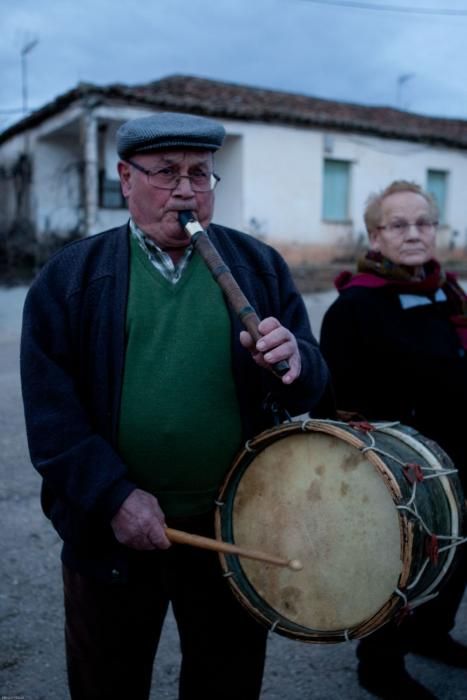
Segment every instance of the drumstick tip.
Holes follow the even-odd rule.
[[[288,566],[291,570],[296,571],[302,570],[303,566],[300,560],[296,559],[293,559],[288,562]]]

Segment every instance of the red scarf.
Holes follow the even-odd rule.
[[[427,296],[434,295],[438,289],[442,289],[446,295],[451,313],[449,317],[455,328],[463,348],[467,350],[467,296],[457,281],[457,276],[449,272],[444,273],[438,261],[432,259],[423,266],[421,275],[415,275],[408,268],[397,265],[379,254],[370,251],[366,256],[357,262],[357,273],[346,271],[341,272],[335,279],[335,286],[339,292],[351,287],[360,286],[371,288],[377,288],[386,287],[394,289],[398,294],[410,294]]]

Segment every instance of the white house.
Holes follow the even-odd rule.
[[[127,217],[116,171],[115,132],[124,121],[156,111],[190,112],[219,119],[227,129],[226,143],[216,156],[216,170],[222,179],[216,191],[216,221],[253,233],[281,249],[291,263],[304,261],[327,262],[351,255],[365,240],[362,212],[367,195],[399,178],[417,181],[436,195],[441,212],[440,245],[443,257],[467,257],[467,121],[429,117],[387,108],[361,106],[186,76],[174,76],[140,86],[109,85],[105,88],[83,83],[0,133],[0,233],[13,235],[16,222],[28,220],[39,238],[51,233],[89,235],[124,222]]]

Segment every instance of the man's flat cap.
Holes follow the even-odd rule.
[[[219,122],[206,118],[190,114],[162,112],[149,116],[131,120],[123,124],[117,131],[117,152],[121,159],[125,159],[137,153],[150,152],[165,149],[177,148],[197,149],[214,151],[221,147],[225,136],[225,129]]]

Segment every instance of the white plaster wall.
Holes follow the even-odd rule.
[[[16,160],[20,152],[24,151],[24,137],[21,135],[17,135],[0,145],[0,161],[2,166],[4,167],[9,165]]]
[[[0,191],[0,226],[2,234],[9,232],[15,213],[15,191],[11,178],[6,178],[2,180]],[[0,146],[0,165],[7,173],[23,149],[24,140],[17,136],[9,141]]]
[[[366,201],[370,194],[383,188],[396,178],[415,181],[425,188],[428,169],[447,170],[449,174],[447,214],[448,226],[440,230],[439,244],[446,247],[451,239],[453,229],[458,232],[454,239],[457,246],[465,246],[467,242],[467,208],[465,204],[465,184],[467,180],[467,153],[452,149],[390,139],[384,139],[349,133],[332,133],[286,126],[273,126],[248,122],[224,121],[229,137],[216,158],[227,174],[217,191],[216,220],[253,233],[269,241],[300,245],[339,246],[367,242],[363,214]],[[339,224],[322,221],[323,165],[325,157],[351,161],[349,222]]]
[[[104,167],[107,178],[119,183],[119,178],[117,168],[117,164],[119,159],[116,150],[116,131],[123,122],[123,119],[115,119],[116,111],[114,110],[112,114],[108,114],[108,110],[101,108],[95,112],[99,119],[108,119],[103,144],[102,161],[99,165]],[[126,207],[118,209],[98,208],[96,214],[96,219],[90,232],[92,235],[108,229],[124,224],[128,219],[129,215]],[[148,112],[138,113],[137,116],[144,116]],[[117,115],[121,116],[119,110]]]
[[[125,209],[98,209],[96,224],[95,225],[90,233],[95,234],[108,229],[120,226],[126,223],[129,218],[129,212]]]
[[[35,151],[34,178],[34,194],[36,214],[39,234],[52,233],[63,235],[76,228],[82,215],[79,173],[79,165],[81,157],[80,146],[76,139],[63,137],[56,138],[38,139]]]
[[[325,155],[329,157],[352,161],[350,196],[350,216],[353,222],[353,236],[366,235],[363,218],[363,213],[366,201],[369,195],[382,189],[395,179],[404,179],[416,182],[425,188],[427,184],[427,170],[434,169],[448,171],[447,227],[440,230],[440,245],[446,245],[451,236],[452,228],[459,231],[457,238],[464,245],[467,238],[467,208],[465,204],[465,182],[467,182],[467,153],[451,149],[395,140],[381,139],[353,134],[331,134],[330,138],[332,145],[332,152]]]
[[[467,155],[452,149],[431,147],[427,145],[344,133],[325,136],[324,132],[302,128],[223,120],[228,135],[223,147],[216,155],[216,168],[223,178],[216,192],[215,220],[230,226],[248,231],[271,242],[311,246],[338,247],[366,239],[363,218],[365,202],[370,193],[385,186],[394,179],[403,178],[416,181],[425,187],[427,170],[431,168],[449,171],[448,228],[440,232],[440,244],[447,245],[453,228],[459,231],[458,244],[467,242],[467,224],[462,183],[467,182]],[[323,161],[325,156],[352,161],[350,188],[350,223],[332,224],[321,220],[323,188]],[[123,120],[147,114],[144,109],[126,108],[117,115],[122,118],[109,133],[106,166],[110,176],[116,165],[114,135],[117,127]],[[118,225],[121,220],[121,211],[99,210],[98,225]],[[331,146],[331,153],[325,153],[325,143]]]
[[[320,134],[309,130],[260,124],[224,121],[228,134],[236,134],[242,140],[242,160],[241,164],[243,218],[240,227],[270,240],[280,239],[290,242],[316,240],[319,235],[320,204],[316,206],[316,190],[320,191],[321,173],[321,163],[318,154],[321,147]],[[218,214],[224,213],[218,207]]]
[[[73,121],[76,125],[80,110],[77,106],[73,106],[63,112],[54,116],[27,132],[13,137],[0,146],[0,160],[7,168],[25,151],[30,154],[32,161],[31,211],[39,236],[47,231],[64,234],[75,228],[77,224],[78,183],[76,167],[79,156],[79,139],[76,134],[76,126],[74,136],[66,136],[66,129],[73,131]],[[12,205],[10,200],[5,207],[10,209]]]
[[[349,133],[334,133],[302,128],[222,119],[228,133],[224,146],[215,156],[216,169],[223,178],[216,191],[215,221],[250,232],[272,243],[339,249],[345,243],[366,239],[363,221],[363,210],[369,194],[400,178],[414,180],[425,187],[428,168],[449,171],[447,215],[448,226],[440,232],[440,244],[446,246],[453,240],[457,248],[467,247],[467,211],[465,194],[467,179],[467,152],[453,149]],[[77,225],[79,186],[77,171],[73,174],[73,166],[80,160],[79,108],[74,106],[61,115],[57,115],[30,133],[26,142],[23,134],[0,146],[0,158],[5,165],[14,160],[27,144],[34,158],[34,200],[39,229],[73,228]],[[339,224],[321,221],[324,157],[348,160],[352,163],[350,189],[350,222]],[[116,166],[115,133],[119,125],[128,119],[149,114],[150,110],[124,106],[100,106],[94,110],[95,118],[109,120],[103,159],[108,176],[117,179]],[[122,224],[129,217],[125,209],[98,209],[91,233]]]
[[[244,198],[244,141],[242,137],[236,134],[228,134],[222,147],[214,156],[214,170],[222,178],[215,191],[215,207],[213,220],[224,225],[245,231]]]
[[[3,181],[0,194],[1,198],[0,205],[0,225],[2,233],[8,231],[14,220],[16,215],[16,193],[13,181],[11,177],[11,170],[14,165],[22,153],[28,153],[34,162],[34,139],[31,134],[22,134],[13,137],[8,141],[4,143],[0,146],[0,163],[8,177]],[[34,213],[34,197],[32,194],[32,209]]]
[[[116,180],[119,180],[117,166],[119,159],[116,149],[116,133],[122,122],[113,120],[108,123],[104,146],[104,166],[108,178]]]

